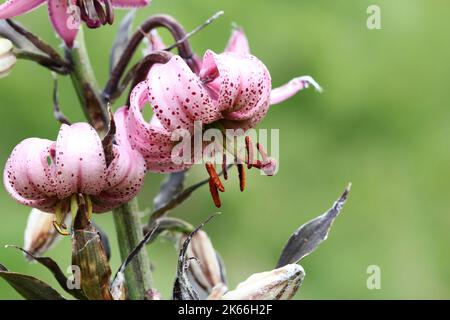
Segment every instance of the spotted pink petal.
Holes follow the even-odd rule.
[[[200,73],[200,77],[204,81],[213,74],[216,74],[216,78],[206,85],[217,95],[217,100],[218,108],[222,113],[225,120],[238,121],[245,121],[255,117],[259,113],[263,112],[267,107],[270,95],[271,85],[271,80],[269,72],[263,63],[255,57],[250,55],[240,55],[233,53],[223,53],[218,55],[211,51],[207,51],[203,60],[203,67]]]
[[[135,197],[143,185],[146,171],[146,166],[144,158],[137,152],[126,146],[117,145],[119,146],[114,146],[114,159],[108,168],[107,175],[107,189],[98,195],[93,197],[94,211],[99,213],[108,211],[130,200]]]
[[[142,7],[147,5],[150,4],[151,0],[112,0],[112,3],[114,7],[131,8],[138,7]]]
[[[70,126],[66,125],[62,125],[56,142],[55,154],[57,194],[60,199],[65,198],[75,193],[83,193],[91,195],[96,195],[106,188],[106,166],[104,150],[100,139],[96,131],[89,125],[85,123],[77,123]]]
[[[126,122],[128,115],[128,107],[124,106],[120,108],[119,108],[114,115],[114,120],[116,127],[115,140],[118,145],[127,146],[131,147],[128,136],[127,128],[126,127]]]
[[[250,49],[247,37],[246,38],[245,34],[242,29],[238,28],[237,28],[233,30],[233,31],[230,38],[226,48],[225,47],[225,52],[232,52],[237,54],[244,55],[250,54]]]
[[[47,1],[45,0],[9,0],[0,5],[0,19],[6,19],[21,15],[30,11],[36,8]]]
[[[77,0],[48,0],[48,6],[49,16],[52,24],[54,28],[58,34],[64,41],[69,48],[73,47],[76,36],[80,27],[79,19],[73,15],[77,14],[76,10],[69,9],[69,5],[75,6]]]
[[[31,138],[23,141],[18,145],[15,148],[7,161],[4,171],[3,181],[6,189],[11,196],[18,202],[25,205],[37,208],[43,211],[52,212],[52,207],[57,200],[50,158],[53,142],[49,140],[35,138]]]
[[[125,117],[125,126],[129,141],[132,147],[139,151],[145,158],[148,170],[154,172],[173,172],[183,170],[191,166],[187,164],[174,164],[171,158],[171,154],[174,143],[171,139],[171,132],[166,129],[154,114],[150,123],[143,118],[142,111],[147,102],[149,94],[148,86],[146,80],[137,85],[132,92],[130,99],[130,106],[129,110],[121,109],[116,114],[119,118],[118,125],[120,125],[120,117]]]
[[[166,130],[171,131],[182,128],[188,130],[192,130],[194,125],[194,121],[200,121],[205,124],[213,122],[221,118],[220,111],[215,107],[208,93],[199,77],[189,69],[187,65],[180,56],[175,56],[168,63],[155,65],[150,71],[148,79],[148,87],[149,101],[155,114],[158,118],[161,124]]]
[[[320,86],[312,77],[308,76],[303,76],[301,77],[295,78],[286,84],[280,87],[276,88],[271,91],[270,98],[270,104],[272,105],[280,103],[288,99],[300,91],[312,85],[316,90],[321,93],[322,89]]]

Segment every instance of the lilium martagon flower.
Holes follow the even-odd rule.
[[[256,127],[266,115],[271,105],[281,103],[305,88],[313,87],[320,92],[321,88],[311,76],[296,77],[281,87],[272,88],[271,75],[263,62],[251,54],[246,36],[241,29],[235,29],[224,52],[219,55],[208,49],[203,58],[198,61],[200,68],[198,72],[194,72],[180,56],[174,55],[166,64],[156,63],[151,67],[147,79],[136,86],[130,96],[130,105],[120,108],[115,115],[120,140],[126,140],[145,157],[148,171],[163,173],[178,172],[190,168],[195,161],[191,159],[174,164],[172,154],[178,152],[174,149],[179,142],[172,139],[172,134],[178,130],[183,129],[193,135],[196,122],[201,122],[203,129],[214,127],[219,128],[224,132],[228,129],[241,129],[245,131]],[[274,175],[277,171],[276,160],[269,157],[261,144],[257,144],[258,158],[254,156],[254,146],[250,137],[246,137],[246,159],[238,159],[238,166],[240,181],[240,190],[244,191],[245,183],[244,163],[249,168],[261,169],[267,175]],[[214,165],[207,163],[206,168],[211,178],[210,188],[216,207],[221,205],[218,191],[223,192],[225,189],[218,176]],[[157,34],[151,34],[149,50],[158,49],[163,46]],[[143,108],[148,102],[154,113],[150,121],[145,120],[142,114]],[[226,180],[227,161],[225,157],[222,166]],[[233,162],[238,155],[231,151]],[[223,149],[228,152],[224,143]],[[184,150],[179,150],[180,156]]]
[[[151,0],[8,0],[0,6],[0,19],[7,19],[22,15],[37,8],[47,2],[49,16],[54,29],[57,33],[64,41],[66,45],[71,49],[82,21],[90,28],[97,28],[106,24],[112,24],[114,19],[113,7],[124,8],[133,8],[147,6]]]
[[[106,212],[123,204],[135,197],[142,186],[146,168],[144,159],[128,145],[113,145],[108,156],[98,134],[88,123],[77,123],[72,125],[62,124],[56,141],[36,138],[29,138],[24,140],[15,147],[6,164],[3,179],[5,187],[11,197],[19,203],[53,214],[55,218],[54,226],[62,234],[68,234],[67,228],[64,222],[67,214],[71,211],[73,219],[77,213],[80,200],[85,201],[88,214]]]

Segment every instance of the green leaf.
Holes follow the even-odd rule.
[[[11,272],[7,270],[7,268],[0,264],[0,276],[5,280],[21,295],[28,300],[66,300],[57,291],[44,282],[34,277],[18,273]]]

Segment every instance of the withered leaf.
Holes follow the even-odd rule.
[[[175,195],[168,202],[158,209],[153,210],[151,214],[149,223],[147,225],[151,227],[155,220],[165,215],[168,211],[173,209],[182,203],[191,196],[192,193],[201,187],[208,184],[210,180],[209,176],[208,178],[203,180],[188,187],[184,189]],[[230,169],[234,165],[232,164],[227,166],[225,171]],[[218,177],[219,176],[223,175],[224,171],[218,173]]]
[[[187,253],[188,247],[192,239],[198,231],[202,229],[215,215],[211,215],[206,221],[201,224],[196,228],[188,235],[181,248],[179,253],[177,270],[177,274],[173,289],[172,298],[174,300],[199,300],[199,294],[191,283],[187,272],[189,260],[187,257]]]
[[[34,277],[18,273],[10,272],[7,268],[0,264],[0,277],[7,281],[18,293],[28,300],[64,300],[64,297],[62,296],[54,289],[46,283]]]
[[[95,228],[100,236],[102,244],[106,254],[108,261],[110,260],[111,256],[111,249],[109,239],[107,235],[101,228],[98,224],[93,222],[94,223],[92,223]]]
[[[184,180],[185,182],[186,171],[182,171],[180,172],[172,173],[168,175],[161,185],[160,191],[156,197],[155,197],[153,202],[154,206],[154,210],[158,210],[163,207],[173,199],[178,193],[182,191]]]
[[[66,292],[70,294],[75,298],[81,300],[86,300],[86,297],[80,289],[71,289],[67,286],[68,282],[67,278],[58,265],[54,260],[48,257],[37,257],[31,254],[31,253],[20,247],[12,245],[6,246],[8,247],[14,248],[24,252],[27,256],[36,261],[48,269],[53,275],[59,284]]]
[[[58,122],[62,124],[71,125],[71,123],[66,117],[60,108],[59,100],[58,95],[59,97],[58,90],[58,82],[56,74],[53,74],[54,81],[53,100],[53,113],[54,117]]]
[[[122,20],[119,27],[117,34],[110,52],[110,62],[109,69],[111,73],[119,60],[129,41],[130,36],[131,32],[132,24],[136,14],[136,8],[127,13],[126,15]]]
[[[170,217],[161,217],[154,221],[152,225],[148,227],[148,225],[144,227],[144,233],[146,233],[150,230],[153,229],[156,224],[159,225],[155,231],[152,235],[147,242],[147,245],[151,243],[162,233],[166,231],[178,233],[183,234],[188,234],[194,230],[194,227],[190,224],[182,219]]]
[[[301,226],[289,239],[283,250],[276,267],[279,268],[289,264],[297,263],[312,252],[325,240],[326,240],[332,224],[341,211],[347,199],[351,185],[349,184],[343,193],[339,198],[327,212]]]
[[[124,273],[127,267],[139,253],[143,249],[147,243],[153,236],[159,227],[158,223],[156,223],[153,228],[153,229],[146,233],[143,238],[135,248],[131,252],[119,268],[112,282],[111,281],[110,291],[114,293],[118,291],[120,287],[122,287],[125,280]]]

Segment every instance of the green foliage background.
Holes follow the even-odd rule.
[[[172,13],[190,31],[216,11],[224,9],[226,15],[193,38],[191,43],[200,55],[208,48],[220,52],[227,42],[232,21],[243,26],[251,43],[253,53],[267,64],[275,87],[298,75],[311,74],[325,89],[321,96],[312,90],[305,91],[281,105],[272,108],[260,128],[280,128],[280,172],[271,179],[252,171],[248,179],[248,189],[241,195],[235,177],[226,183],[227,192],[223,196],[222,214],[207,226],[206,230],[225,259],[231,288],[254,272],[266,271],[273,267],[286,240],[296,227],[326,210],[349,182],[353,182],[353,191],[343,214],[335,223],[329,239],[315,252],[302,262],[307,274],[297,299],[359,298],[363,299],[450,298],[449,216],[450,152],[450,114],[448,88],[450,77],[449,7],[446,1],[376,0],[382,11],[382,30],[367,30],[367,8],[373,1],[360,0],[310,1],[288,0],[272,1],[250,0],[154,0],[152,6],[139,11],[137,22],[154,13]],[[51,74],[44,69],[29,62],[19,61],[10,77],[0,80],[0,161],[3,165],[14,146],[26,137],[56,138],[59,125],[52,119]],[[13,270],[37,276],[59,288],[48,272],[39,265],[26,263],[21,254],[13,249],[2,248],[6,244],[22,244],[24,227],[30,209],[16,204],[1,187],[0,196],[0,262]],[[170,242],[159,241],[148,249],[154,267],[155,285],[168,298],[176,264],[176,254]],[[86,32],[88,45],[100,84],[107,80],[108,53],[117,25]],[[197,224],[216,211],[205,187],[172,213]],[[48,22],[46,7],[18,19],[25,25],[55,46],[60,45]],[[70,119],[84,121],[69,79],[60,78],[60,99],[63,110]],[[109,233],[113,251],[112,265],[114,269],[120,264],[111,214],[94,217]],[[163,176],[150,174],[140,198],[142,208],[150,205]],[[64,270],[70,263],[70,239],[66,238],[47,254],[56,258]],[[382,290],[368,290],[366,286],[368,265],[379,265],[382,272]],[[0,281],[0,299],[20,298],[4,281]],[[202,166],[192,169],[188,179],[192,183],[206,177]]]

